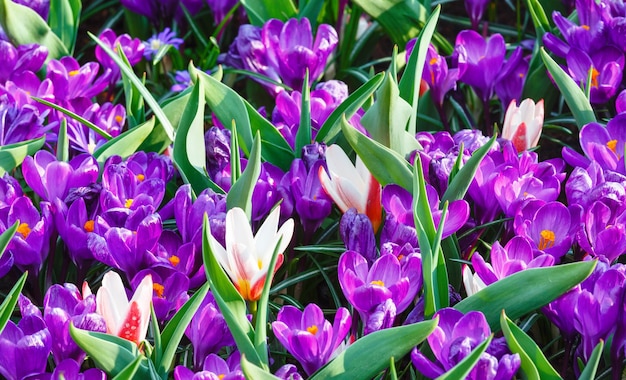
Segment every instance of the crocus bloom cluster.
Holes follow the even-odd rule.
[[[256,301],[260,299],[261,293],[267,277],[270,262],[275,251],[277,252],[276,270],[283,263],[283,253],[291,241],[294,227],[293,219],[288,220],[278,229],[280,209],[275,207],[254,236],[246,214],[242,209],[236,207],[229,210],[226,215],[225,247],[221,245],[211,233],[209,237],[209,243],[213,253],[244,299],[250,301]],[[269,274],[270,278],[274,274]]]
[[[350,329],[352,320],[348,310],[342,307],[337,310],[333,324],[326,320],[322,311],[316,304],[310,304],[302,311],[292,306],[285,306],[279,311],[276,321],[272,323],[272,329],[278,340],[302,365],[306,373],[310,375],[327,363],[337,353]]]
[[[491,335],[491,330],[482,312],[472,311],[465,314],[451,308],[444,308],[435,313],[435,317],[439,317],[439,324],[427,339],[429,345],[437,361],[432,361],[416,348],[412,351],[411,356],[414,366],[424,375],[430,378],[436,378],[448,371],[470,354],[475,347],[479,345]],[[505,338],[498,338],[493,340],[487,349],[481,356],[477,364],[471,371],[467,378],[472,380],[485,379],[489,380],[510,379],[514,376],[521,364],[520,355],[507,353],[506,344],[502,342]]]

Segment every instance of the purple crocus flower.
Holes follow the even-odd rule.
[[[241,4],[236,0],[207,0],[207,3],[212,12],[215,26],[218,25],[226,16],[229,11],[234,7]],[[245,16],[245,8],[240,5],[238,12],[240,16]]]
[[[371,263],[375,260],[377,255],[376,248],[376,241],[373,228],[370,219],[364,214],[359,214],[354,207],[344,213],[340,221],[339,230],[347,250],[357,251]]]
[[[485,285],[489,285],[505,277],[529,268],[545,267],[554,265],[555,260],[554,257],[548,254],[539,252],[535,254],[532,248],[531,243],[527,238],[520,236],[514,236],[503,248],[499,241],[494,242],[490,254],[491,260],[491,264],[485,262],[480,254],[474,253],[471,260],[476,273]]]
[[[565,186],[565,191],[568,203],[571,205],[579,205],[583,210],[588,210],[595,201],[600,201],[616,212],[622,211],[626,206],[626,176],[622,174],[608,170],[603,170],[595,159],[589,165],[586,169],[582,167],[575,167],[570,176]]]
[[[202,366],[204,359],[210,354],[218,353],[224,347],[235,345],[234,339],[219,309],[211,292],[209,292],[196,312],[185,330],[185,334],[191,342],[194,349],[194,366],[198,371]]]
[[[175,170],[171,159],[165,155],[154,152],[137,151],[126,159],[126,165],[133,173],[139,182],[142,182],[147,179],[158,179],[166,183],[173,179],[175,172]],[[122,161],[121,157],[115,155],[109,163],[121,163]]]
[[[198,13],[203,6],[205,2],[204,0],[184,0],[180,1],[168,0],[121,0],[122,5],[132,11],[148,18],[154,25],[158,25],[164,22],[170,23],[175,19],[178,24],[184,21],[185,17],[182,9],[182,5],[192,15]]]
[[[427,377],[436,378],[448,371],[470,354],[473,349],[479,345],[491,335],[491,331],[484,315],[477,311],[471,311],[466,314],[451,308],[443,308],[434,315],[439,317],[439,324],[427,339],[429,345],[437,361],[432,361],[415,347],[411,354],[412,361],[417,370]],[[467,378],[472,380],[476,379],[487,380],[512,379],[522,362],[518,354],[508,354],[503,342],[504,338],[498,338],[493,340],[470,373]]]
[[[278,313],[276,321],[272,323],[272,329],[276,337],[280,342],[300,363],[303,367],[305,372],[310,375],[327,363],[342,343],[350,330],[352,319],[347,309],[340,307],[337,311],[333,324],[326,320],[320,307],[315,304],[310,304],[302,311],[293,306],[288,305],[283,307]]]
[[[28,104],[19,107],[9,94],[4,94],[0,96],[0,146],[18,143],[24,141],[37,138],[42,137],[50,127],[43,124],[47,113],[40,113],[36,107]]]
[[[626,210],[611,210],[607,205],[600,201],[595,201],[590,208],[583,213],[583,227],[577,236],[580,247],[588,254],[598,257],[605,257],[610,263],[626,252]]]
[[[282,380],[304,380],[302,376],[298,373],[298,369],[295,365],[291,364],[285,364],[278,369],[274,374],[277,377]]]
[[[303,160],[299,159],[295,159],[292,163],[289,172],[286,173],[281,180],[279,190],[284,200],[281,206],[281,211],[284,207],[287,215],[291,215],[294,208],[298,215],[303,227],[305,233],[310,236],[317,230],[327,216],[329,216],[332,210],[332,201],[324,191],[321,185],[318,174],[319,170],[323,165],[323,160],[318,160],[308,171]]]
[[[569,73],[578,84],[583,87],[590,87],[590,103],[599,104],[605,103],[616,94],[622,79],[622,73],[625,61],[623,52],[611,46],[606,47],[590,54],[576,48],[571,48],[566,57]],[[587,83],[589,76],[591,76],[591,82]]]
[[[517,234],[527,237],[533,242],[536,250],[547,253],[552,256],[557,260],[567,253],[571,246],[575,230],[578,225],[575,220],[572,224],[572,216],[566,206],[559,202],[548,202],[539,208],[530,218],[526,218],[521,215],[516,216],[514,223],[514,227]]]
[[[173,269],[163,266],[156,266],[152,268],[139,271],[134,277],[131,282],[131,286],[135,291],[147,274],[152,275],[153,289],[152,304],[158,321],[162,323],[168,321],[189,298],[188,292],[189,288],[189,279],[182,273]]]
[[[181,365],[177,366],[174,370],[174,380],[245,380],[245,377],[240,368],[240,355],[238,351],[236,351],[226,360],[215,354],[208,355],[204,361],[202,371],[195,373],[189,369]]]
[[[43,65],[48,53],[47,47],[35,44],[20,45],[19,47],[14,47],[13,44],[7,41],[0,40],[0,84],[4,85],[7,80],[16,80],[20,76],[27,72],[36,72],[40,70]]]
[[[99,168],[95,158],[89,155],[80,155],[76,156],[69,162],[58,161],[52,153],[46,151],[40,150],[33,156],[27,156],[22,163],[22,173],[27,184],[32,188],[34,192],[44,200],[52,202],[56,199],[64,200],[69,193],[70,189],[87,186],[97,181],[99,173]]]
[[[48,61],[46,78],[50,79],[54,85],[54,95],[57,100],[68,101],[74,100],[80,98],[85,98],[89,99],[101,93],[107,86],[109,82],[110,70],[106,70],[104,74],[98,77],[99,65],[95,62],[90,62],[82,66],[78,62],[75,58],[67,56],[57,60]]]
[[[175,49],[179,49],[180,45],[185,41],[182,39],[177,37],[177,34],[168,27],[163,30],[162,32],[155,34],[143,43],[144,50],[143,55],[147,60],[151,60],[155,58],[157,54],[163,46],[169,45]]]
[[[94,231],[95,225],[94,216],[89,212],[84,198],[80,197],[68,206],[59,199],[54,200],[55,209],[54,216],[55,224],[60,237],[63,241],[73,262],[80,268],[86,267],[94,258],[92,253],[88,246],[89,235]]]
[[[90,368],[81,373],[80,370],[81,365],[73,359],[66,359],[57,365],[54,369],[52,373],[44,373],[28,377],[28,380],[107,380],[106,373],[99,369],[95,368]]]
[[[602,168],[626,174],[623,157],[626,144],[626,134],[624,130],[626,126],[626,114],[618,114],[606,124],[606,128],[598,123],[589,123],[582,127],[579,134],[579,141],[585,157],[581,156],[570,148],[563,150],[563,156],[571,166],[581,166],[586,168],[591,161],[595,161]]]
[[[491,69],[495,67],[501,67],[504,62],[506,52],[504,38],[499,34],[494,34],[487,41],[479,34],[472,30],[464,30],[457,35],[454,55],[459,65],[463,63],[466,67],[459,79],[461,81],[473,87],[480,99],[485,103],[490,99],[493,93],[498,71]]]
[[[465,8],[469,16],[472,25],[472,29],[477,30],[479,24],[483,17],[483,15],[490,1],[488,0],[469,0],[465,2]]]
[[[442,107],[445,95],[449,91],[456,88],[456,82],[466,67],[463,64],[456,68],[449,68],[445,58],[438,54],[431,43],[428,49],[423,71],[422,78],[429,85],[431,96],[434,102],[438,107]],[[415,43],[412,39],[407,45],[407,54],[410,55]]]
[[[175,71],[172,80],[173,80],[173,84],[170,89],[170,91],[175,92],[181,92],[193,85],[189,72],[186,69],[181,71]]]
[[[103,317],[96,313],[96,302],[94,294],[84,294],[84,298],[74,284],[67,283],[63,285],[55,284],[49,288],[44,298],[44,320],[50,332],[52,342],[52,352],[55,362],[59,365],[67,359],[72,359],[77,362],[82,362],[86,355],[78,346],[71,337],[69,331],[70,323],[83,330],[102,332],[106,332],[106,325]]]
[[[522,48],[518,46],[502,67],[495,84],[495,91],[504,109],[514,100],[521,100],[525,80],[529,67],[529,62],[523,57]]]
[[[30,275],[36,276],[49,252],[50,240],[53,228],[53,223],[50,203],[46,202],[40,202],[41,213],[36,209],[29,197],[23,196],[16,199],[12,204],[8,212],[6,225],[9,226],[18,221],[20,222],[17,232],[8,245],[7,249],[13,256],[17,267],[22,271],[29,271]]]
[[[278,187],[284,174],[281,169],[267,162],[263,162],[261,165],[261,171],[258,179],[255,185],[252,196],[252,221],[259,221],[265,218],[277,203],[280,201],[281,197]]]
[[[107,28],[99,35],[99,39],[109,48],[117,53],[117,49],[121,48],[131,66],[133,66],[141,60],[144,53],[144,46],[139,38],[133,38],[127,34],[122,34],[118,36],[116,34],[112,29]],[[99,61],[103,68],[111,70],[111,74],[109,78],[111,84],[116,83],[121,77],[120,69],[110,56],[98,45],[95,47],[95,55],[97,60]]]
[[[372,313],[380,312],[379,307],[389,299],[393,301],[397,313],[402,313],[411,303],[422,285],[421,270],[421,260],[419,255],[411,255],[402,265],[395,255],[387,254],[380,257],[370,267],[366,258],[354,251],[346,251],[340,257],[338,267],[338,276],[343,293],[351,304],[359,311],[364,322],[368,321]]]
[[[0,370],[0,375],[9,380],[21,380],[30,375],[38,374],[45,371],[47,360],[51,350],[52,340],[49,330],[41,316],[41,312],[28,300],[21,296],[19,304],[22,316],[17,325],[10,319],[0,335]]]

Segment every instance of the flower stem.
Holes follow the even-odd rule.
[[[248,304],[250,312],[252,315],[252,325],[254,326],[256,325],[257,309],[257,301],[249,301],[249,304]]]

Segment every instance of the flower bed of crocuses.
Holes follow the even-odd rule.
[[[622,378],[626,356],[626,164],[626,87],[624,82],[626,6],[619,0],[432,1],[426,0],[119,0],[0,0],[0,368],[0,377],[11,379],[405,379]]]

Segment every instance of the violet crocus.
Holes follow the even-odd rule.
[[[472,29],[477,30],[479,24],[483,17],[483,15],[490,1],[488,0],[470,0],[465,2],[465,8],[469,16],[472,25]]]
[[[46,47],[36,44],[27,44],[16,47],[11,43],[7,41],[0,40],[0,70],[0,84],[4,85],[7,80],[16,80],[22,75],[27,72],[35,72],[39,71],[47,58],[48,52]]]
[[[565,191],[568,203],[571,205],[578,205],[584,210],[588,210],[594,202],[598,201],[602,202],[615,212],[621,212],[626,206],[626,176],[622,174],[609,170],[603,170],[598,162],[594,160],[590,163],[586,169],[582,167],[575,167],[569,177],[565,187]]]
[[[98,37],[107,47],[117,53],[118,48],[122,50],[128,61],[131,66],[135,65],[141,60],[144,53],[144,46],[139,38],[133,38],[127,34],[122,34],[118,36],[111,28],[106,28]],[[120,68],[106,52],[98,44],[95,49],[95,56],[105,70],[108,69],[112,71],[109,79],[112,84],[116,83],[121,77]]]
[[[194,368],[197,370],[201,369],[204,359],[210,354],[217,354],[222,348],[235,345],[234,339],[223,316],[220,312],[215,300],[211,292],[209,292],[192,318],[185,331],[185,334],[190,341],[193,347],[193,356]]]
[[[577,236],[577,240],[580,246],[586,253],[596,257],[605,257],[610,263],[626,252],[626,210],[613,210],[601,201],[596,201],[591,206],[583,215],[583,227]]]
[[[354,208],[350,208],[341,218],[339,228],[340,234],[346,248],[346,250],[350,250],[358,252],[363,256],[371,263],[374,261],[377,255],[376,246],[376,240],[371,222],[367,216],[363,214],[359,214]]]
[[[576,48],[571,48],[566,56],[569,73],[576,82],[583,87],[590,87],[590,103],[599,104],[605,103],[616,94],[622,79],[622,72],[624,68],[625,59],[623,52],[612,46],[608,46],[590,54]],[[587,83],[589,77],[591,77],[591,82]]]
[[[459,80],[473,87],[480,99],[485,103],[490,99],[493,93],[498,71],[491,68],[503,66],[506,52],[504,38],[499,34],[494,34],[486,40],[483,36],[472,30],[464,30],[457,35],[454,55],[457,62],[462,63],[466,66]]]
[[[0,369],[0,373],[6,380],[21,380],[30,375],[38,374],[45,371],[47,360],[51,350],[52,340],[49,330],[41,316],[41,312],[25,298],[21,296],[19,303],[22,317],[16,325],[13,321],[9,320],[0,335]]]
[[[532,241],[536,250],[549,254],[558,260],[566,254],[571,247],[572,242],[572,238],[575,234],[578,223],[577,219],[578,215],[575,211],[573,215],[567,207],[559,202],[548,202],[542,206],[529,218],[518,215],[514,221],[514,227],[518,235],[525,236]]]
[[[456,83],[466,67],[462,64],[458,67],[449,69],[445,57],[439,55],[431,43],[428,48],[422,79],[425,80],[429,87],[431,96],[437,106],[442,108],[445,95],[452,89],[456,89]],[[410,45],[407,43],[407,55],[413,48],[414,43]]]
[[[554,265],[555,260],[553,256],[542,252],[534,253],[531,243],[527,238],[520,236],[514,236],[503,248],[499,241],[494,242],[490,253],[491,263],[486,263],[480,254],[474,253],[471,260],[473,267],[481,281],[487,286],[503,278],[524,270],[530,268],[544,267]]]
[[[216,354],[211,354],[206,357],[201,371],[196,373],[192,371],[184,366],[180,365],[175,368],[173,375],[175,380],[245,380],[245,377],[240,368],[240,355],[238,351],[236,351],[225,360]]]
[[[411,357],[412,361],[417,370],[425,376],[431,378],[436,378],[448,371],[465,358],[479,345],[491,335],[491,330],[484,315],[477,311],[471,311],[465,314],[452,308],[445,308],[436,312],[434,317],[439,317],[438,325],[433,332],[428,336],[427,341],[437,361],[433,361],[424,355],[417,347],[412,350]],[[467,379],[480,380],[512,379],[522,362],[518,354],[509,354],[506,349],[502,348],[504,338],[495,338],[481,356],[478,362],[468,375]]]
[[[308,304],[303,311],[289,305],[282,307],[277,316],[276,321],[272,323],[272,330],[279,341],[298,361],[302,366],[305,372],[310,375],[320,368],[330,360],[342,344],[350,330],[352,319],[347,309],[340,307],[336,312],[333,324],[326,320],[320,307],[315,304]]]
[[[396,255],[388,254],[382,255],[370,266],[366,258],[354,251],[346,251],[340,257],[338,267],[338,277],[343,292],[347,299],[360,313],[364,323],[370,320],[372,314],[381,312],[380,308],[389,298],[393,303],[396,314],[402,313],[411,303],[422,286],[421,261],[419,255],[410,255],[402,265]],[[378,327],[391,327],[393,320],[388,320],[387,325]],[[365,332],[373,332],[373,329]]]
[[[99,94],[107,87],[111,73],[110,69],[105,71],[104,75],[98,76],[99,64],[95,62],[89,62],[81,66],[75,58],[67,56],[57,60],[48,61],[47,68],[46,78],[50,79],[54,85],[54,95],[56,100],[68,102],[80,98],[84,98],[89,99]]]
[[[29,380],[107,380],[106,373],[99,369],[95,368],[90,368],[81,373],[80,370],[81,365],[73,359],[66,359],[59,363],[54,369],[52,373],[43,373],[28,377]]]
[[[496,80],[495,91],[503,106],[503,107],[511,103],[511,101],[521,99],[525,81],[529,67],[529,61],[523,57],[522,47],[518,47],[511,55],[504,64]]]
[[[626,114],[618,114],[608,122],[606,126],[596,123],[588,123],[581,128],[579,135],[580,144],[585,157],[582,157],[571,149],[563,149],[563,156],[571,165],[576,166],[587,167],[591,161],[595,161],[601,168],[616,171],[622,174],[626,174],[623,157],[626,144],[626,134],[623,129],[626,125]]]
[[[56,199],[64,200],[72,188],[84,187],[97,181],[99,173],[99,169],[98,164],[93,156],[87,155],[77,155],[68,162],[58,161],[52,153],[40,149],[34,156],[27,156],[22,163],[22,173],[27,184],[32,188],[34,192],[44,200],[52,202]]]
[[[19,106],[15,103],[11,96],[6,93],[0,96],[0,146],[13,144],[41,137],[49,130],[49,126],[44,126],[44,122],[47,112],[42,113],[34,106],[27,104]]]
[[[148,60],[154,59],[162,48],[169,46],[175,49],[179,49],[180,45],[185,41],[182,39],[177,37],[177,34],[168,27],[164,29],[160,33],[155,34],[142,44],[144,48],[143,55]]]
[[[58,366],[69,358],[81,364],[87,354],[81,350],[71,337],[69,332],[70,324],[84,330],[100,332],[106,332],[106,326],[104,318],[96,313],[96,296],[89,293],[81,294],[74,284],[67,283],[63,285],[55,284],[49,288],[44,298],[44,320],[50,332],[52,342],[52,354]]]
[[[151,276],[153,284],[153,290],[152,303],[157,320],[161,323],[168,321],[189,298],[188,292],[189,288],[189,279],[182,273],[173,269],[163,266],[155,266],[151,268],[139,271],[134,277],[131,282],[131,287],[136,290],[147,275]]]
[[[84,198],[80,197],[67,206],[64,202],[59,199],[54,200],[55,210],[53,215],[57,229],[59,235],[63,241],[73,262],[80,268],[84,268],[95,258],[88,246],[88,240],[89,234],[93,232],[95,227],[94,216],[88,212],[87,206]]]
[[[192,16],[198,13],[203,6],[205,2],[204,0],[184,0],[180,1],[168,0],[121,0],[121,4],[133,12],[147,17],[154,25],[158,25],[164,22],[170,23],[175,19],[179,24],[185,20],[185,17],[182,9],[183,5]]]

